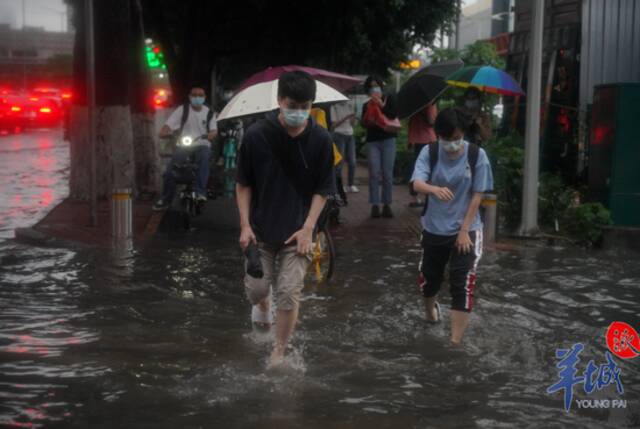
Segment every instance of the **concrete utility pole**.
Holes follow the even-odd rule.
[[[533,21],[531,29],[527,97],[524,171],[522,206],[522,222],[519,233],[525,237],[535,235],[539,232],[538,221],[538,198],[539,164],[540,109],[543,39],[545,0],[534,0],[532,4]]]
[[[96,178],[97,174],[96,161],[96,138],[95,115],[95,56],[93,0],[85,0],[85,18],[87,37],[86,43],[87,63],[87,100],[88,122],[88,133],[90,153],[90,226],[97,226],[97,187]]]

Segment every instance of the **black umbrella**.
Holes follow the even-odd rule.
[[[414,74],[401,88],[397,95],[398,115],[400,119],[405,119],[424,109],[427,105],[431,103],[447,88],[447,84],[444,78],[463,67],[464,63],[460,59],[456,59],[427,66]]]

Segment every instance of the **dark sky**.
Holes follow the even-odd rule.
[[[22,11],[24,2],[26,12],[25,17],[27,26],[43,27],[49,31],[61,32],[61,27],[66,30],[67,25],[66,6],[62,0],[0,0],[0,23],[5,24],[9,24],[14,28],[21,28],[23,20]]]

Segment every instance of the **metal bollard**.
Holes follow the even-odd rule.
[[[132,225],[133,221],[132,206],[132,191],[128,188],[122,189],[115,189],[112,194],[111,214],[112,224],[112,236],[117,239],[124,238],[128,238],[132,237]]]
[[[497,229],[497,194],[484,194],[481,204],[484,213],[483,220],[483,241],[486,243],[494,243],[496,239]]]

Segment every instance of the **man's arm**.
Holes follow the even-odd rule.
[[[311,229],[312,232],[317,223],[319,217],[327,201],[327,197],[319,194],[313,195],[311,206],[306,220],[304,224],[304,228]]]
[[[162,138],[171,137],[173,133],[173,132],[169,126],[165,124],[166,125],[163,125],[159,133],[159,137]]]
[[[240,237],[240,245],[243,250],[252,242],[256,244],[256,238],[251,227],[249,213],[250,215],[250,206],[252,194],[252,188],[238,183],[236,185],[236,198],[240,219],[241,234]]]
[[[174,132],[180,128],[181,119],[183,110],[183,106],[179,106],[181,107],[176,108],[167,119],[165,123],[162,127],[159,133],[159,137],[162,138],[172,137]]]
[[[297,253],[301,255],[307,255],[313,251],[313,244],[312,240],[313,236],[313,232],[319,217],[326,203],[327,198],[319,194],[314,194],[308,216],[302,228],[291,236],[285,243],[286,246],[296,240],[297,246]]]

